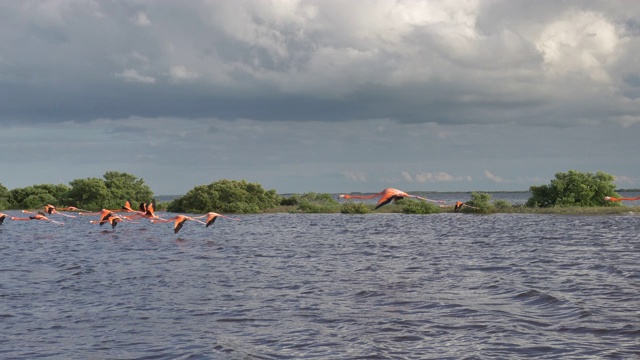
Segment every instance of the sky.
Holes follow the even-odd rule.
[[[22,1],[0,0],[0,183],[9,189],[48,183],[57,184],[85,178],[100,178],[108,171],[126,172],[143,179],[156,195],[182,195],[194,187],[224,179],[245,180],[282,193],[324,193],[377,192],[390,186],[406,191],[515,191],[549,183],[557,173],[572,170],[614,174],[618,188],[640,188],[640,7],[633,1],[440,0],[436,1],[367,0],[101,1],[82,0]]]

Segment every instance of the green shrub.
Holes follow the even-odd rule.
[[[493,201],[493,207],[497,209],[507,209],[512,208],[512,204],[509,201],[501,199],[500,199]]]
[[[486,193],[471,192],[471,200],[465,203],[471,206],[475,207],[475,209],[470,207],[463,207],[461,211],[466,212],[481,212],[485,213],[491,211],[493,207],[490,202],[491,198],[491,194]]]
[[[371,212],[370,207],[363,203],[359,203],[347,202],[348,203],[343,203],[341,207],[340,212],[344,214],[366,214]]]
[[[401,199],[396,203],[402,207],[402,213],[409,214],[430,214],[437,213],[441,212],[441,208],[433,203],[422,200],[406,199]]]
[[[308,213],[330,213],[337,212],[340,208],[340,204],[335,200],[331,194],[325,193],[318,193],[310,192],[298,196],[298,211]]]
[[[0,185],[0,210],[4,210],[10,207],[12,200],[11,194],[9,190],[1,184]]]
[[[618,197],[618,195],[615,191],[614,176],[603,172],[597,172],[596,174],[579,172],[571,169],[568,173],[556,173],[554,178],[548,185],[536,186],[531,186],[530,189],[532,196],[528,199],[526,204],[530,207],[577,206],[600,206],[604,204],[604,196],[611,196]]]
[[[255,213],[279,206],[281,199],[274,190],[265,191],[260,184],[250,183],[244,180],[230,180],[225,179],[206,185],[197,186],[190,190],[183,196],[173,200],[167,207],[167,211],[174,212],[198,213],[205,212],[242,213]]]
[[[296,194],[293,195],[289,197],[282,197],[280,201],[280,205],[283,206],[295,206],[299,204],[299,200],[300,196]]]

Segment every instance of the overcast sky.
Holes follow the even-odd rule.
[[[615,175],[618,188],[640,188],[640,8],[635,1],[498,1],[378,1],[374,0],[236,1],[22,1],[0,0],[0,183],[10,189],[45,183],[65,183],[77,178],[100,177],[107,171],[123,171],[144,179],[156,195],[183,194],[195,186],[226,179],[246,180],[281,193],[379,191],[389,186],[408,191],[461,191],[528,190],[531,185],[548,184],[557,172],[572,170],[591,172],[602,171]]]

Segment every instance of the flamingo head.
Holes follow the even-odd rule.
[[[339,197],[340,199],[344,198],[348,199],[351,197],[348,195],[340,194]]]
[[[604,201],[611,201],[611,197],[609,196],[605,196],[604,199]]]

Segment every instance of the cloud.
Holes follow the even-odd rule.
[[[615,183],[619,186],[623,184],[628,185],[636,185],[640,184],[640,178],[618,175],[614,175],[615,181]]]
[[[485,178],[486,178],[493,182],[500,183],[507,183],[510,181],[494,174],[487,170],[485,170],[484,173]]]
[[[199,76],[196,72],[190,71],[184,66],[180,65],[179,66],[175,66],[171,67],[170,72],[170,78],[174,81],[178,82],[192,80],[198,78]]]
[[[143,12],[138,12],[136,16],[134,17],[133,22],[135,25],[140,26],[147,26],[151,25],[151,22],[147,15]]]
[[[623,128],[628,128],[635,124],[640,123],[640,115],[633,116],[631,115],[627,115],[623,116],[616,116],[612,117],[613,120],[620,124]]]
[[[367,182],[366,174],[363,172],[348,171],[343,173],[343,174],[347,179],[358,182]]]
[[[153,167],[153,177],[169,186],[168,174],[187,168],[204,184],[214,176],[260,178],[268,188],[297,182],[297,189],[344,191],[345,183],[371,186],[371,192],[391,185],[425,187],[435,190],[506,187],[519,189],[568,169],[609,172],[640,179],[640,170],[635,169],[640,109],[640,9],[623,2],[531,2],[526,0],[460,1],[309,0],[305,1],[114,1],[0,1],[0,82],[0,150],[30,159],[21,169],[5,167],[8,158],[0,166],[6,173],[21,173],[39,159],[37,141],[51,143],[47,157],[52,171],[78,165],[53,163],[53,159],[70,159],[89,166],[80,156],[100,146],[119,143],[117,159],[124,159],[134,170]],[[154,155],[153,162],[137,163],[134,154]],[[73,152],[58,151],[57,144],[73,143]]]
[[[472,177],[468,175],[462,176],[453,176],[445,172],[438,172],[434,173],[428,172],[420,173],[413,175],[406,171],[403,171],[402,174],[403,179],[408,182],[426,183],[445,182],[455,182],[472,181]]]
[[[132,69],[126,69],[121,72],[115,74],[116,77],[124,79],[124,81],[129,82],[135,82],[149,84],[153,84],[157,81],[154,77],[140,75],[136,70]]]
[[[621,41],[621,31],[602,14],[591,11],[569,11],[559,20],[549,23],[543,30],[536,42],[536,46],[542,55],[546,66],[545,70],[554,75],[563,77],[578,73],[582,73],[596,82],[607,83],[612,80],[607,70],[615,62]]]
[[[390,2],[370,0],[345,3],[328,1],[270,2],[248,0],[228,2],[192,1],[182,5],[169,2],[57,2],[23,7],[4,2],[2,12],[11,14],[12,21],[0,25],[2,52],[0,92],[26,116],[38,116],[34,110],[48,106],[50,88],[55,88],[61,99],[80,99],[84,93],[78,89],[92,88],[94,103],[68,101],[60,107],[94,118],[112,116],[107,109],[118,108],[119,116],[175,116],[195,119],[206,115],[228,118],[250,118],[263,121],[351,121],[384,118],[407,123],[471,124],[516,123],[523,125],[588,126],[635,116],[638,104],[625,97],[640,92],[629,78],[640,71],[635,55],[640,46],[631,13],[621,5],[583,4],[579,7],[564,3],[540,5],[535,12],[516,1],[452,1]],[[147,102],[164,96],[184,106],[167,106],[173,113],[158,113]],[[138,93],[133,83],[157,84],[154,92]],[[129,86],[115,87],[104,74],[115,74]],[[30,81],[20,82],[21,91],[14,86],[22,74],[34,74]],[[12,109],[0,109],[0,118],[12,118]],[[127,101],[133,96],[148,98],[138,102]]]

